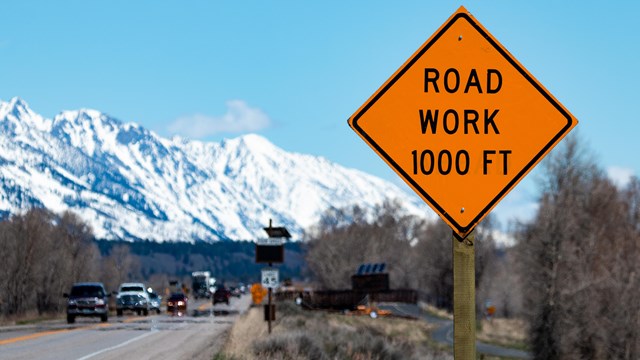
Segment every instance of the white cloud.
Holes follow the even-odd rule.
[[[625,168],[612,166],[607,168],[607,172],[608,176],[613,182],[616,186],[622,188],[626,186],[629,182],[632,176],[634,176],[634,170],[629,168]]]
[[[505,247],[510,247],[515,245],[516,243],[516,239],[513,233],[503,232],[505,231],[499,230],[493,230],[491,234],[492,234],[495,241],[497,245]]]
[[[231,100],[226,102],[227,108],[227,112],[221,116],[213,116],[197,114],[181,117],[175,120],[168,128],[172,134],[184,136],[191,138],[201,138],[221,133],[235,133],[254,132],[269,127],[271,122],[268,116],[260,109],[251,107],[245,102],[241,100]]]
[[[536,215],[539,209],[539,189],[535,181],[531,175],[524,179],[496,205],[492,212],[501,223],[503,227],[508,226],[510,222],[530,222]]]
[[[521,201],[503,201],[496,206],[492,212],[496,216],[503,226],[507,225],[510,221],[527,222],[531,221],[535,216],[539,208],[539,203],[531,200],[527,201],[523,200]]]

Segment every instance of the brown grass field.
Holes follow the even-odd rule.
[[[290,302],[279,302],[277,306],[277,319],[272,324],[272,333],[268,335],[268,326],[264,319],[262,306],[252,307],[235,323],[221,352],[214,357],[215,360],[235,360],[274,359],[291,360],[314,359],[346,359],[363,360],[386,359],[453,359],[451,347],[435,343],[429,338],[434,326],[422,321],[393,317],[380,317],[374,320],[368,316],[343,314],[339,312],[313,311],[304,310]],[[481,328],[477,333],[478,340],[489,343],[522,349],[526,348],[526,324],[522,320],[497,318],[490,321],[482,319]],[[478,359],[499,359],[492,357],[484,357],[478,354]]]
[[[492,320],[482,320],[481,331],[477,331],[476,338],[480,341],[512,348],[522,349],[526,349],[527,337],[527,329],[525,321],[518,319],[510,319],[496,318]]]
[[[262,307],[253,307],[239,319],[233,327],[223,349],[214,359],[218,360],[255,359],[278,359],[287,360],[310,359],[348,359],[363,360],[386,359],[453,359],[450,350],[432,344],[429,335],[431,329],[430,325],[421,321],[391,317],[381,317],[374,319],[367,316],[350,315],[321,311],[304,311],[292,303],[277,303],[277,319],[272,324],[272,333],[268,335],[268,325],[264,320]]]

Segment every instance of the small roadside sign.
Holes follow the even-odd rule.
[[[284,245],[285,241],[285,238],[261,238],[256,241],[257,246],[258,245],[267,246],[277,246]]]
[[[529,171],[578,123],[577,119],[534,78],[464,7],[460,7],[348,120],[349,126],[463,239]]]
[[[279,284],[279,273],[277,269],[267,268],[263,269],[262,268],[261,275],[262,280],[261,283],[264,288],[270,289],[277,288]]]

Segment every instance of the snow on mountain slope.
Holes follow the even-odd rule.
[[[215,143],[186,140],[178,137],[166,139],[133,123],[125,123],[94,110],[65,111],[48,120],[35,113],[22,99],[14,98],[7,102],[0,101],[0,212],[6,216],[34,206],[41,206],[59,212],[69,209],[77,213],[92,226],[97,237],[107,239],[170,241],[184,241],[249,240],[264,236],[262,228],[272,219],[276,225],[286,226],[296,238],[317,221],[322,213],[330,207],[340,208],[356,204],[369,210],[387,199],[398,199],[410,214],[432,214],[418,197],[409,195],[390,183],[359,171],[342,167],[320,157],[286,152],[259,135],[248,135]]]

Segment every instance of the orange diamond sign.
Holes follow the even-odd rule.
[[[476,20],[462,7],[409,58],[355,113],[349,120],[349,125],[399,174],[452,228],[461,237],[465,237],[524,176],[577,124],[577,120]]]

